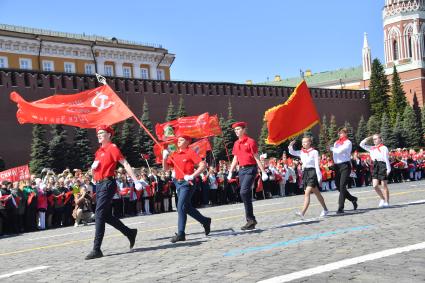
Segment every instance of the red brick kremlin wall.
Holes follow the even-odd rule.
[[[180,96],[184,96],[185,107],[189,115],[197,115],[205,112],[227,116],[227,107],[230,100],[233,108],[233,115],[235,119],[247,122],[250,135],[257,139],[260,133],[264,113],[266,109],[284,102],[292,92],[294,88],[285,87],[199,82],[145,80],[116,78],[107,78],[108,83],[124,101],[128,103],[129,107],[137,116],[141,117],[143,101],[145,97],[149,105],[151,120],[153,124],[164,121],[170,99],[177,107]],[[18,71],[2,69],[0,73],[0,128],[1,132],[0,145],[0,156],[5,160],[7,168],[27,163],[29,160],[32,126],[29,124],[19,125],[16,118],[16,105],[8,99],[10,92],[15,91],[19,93],[28,101],[34,101],[57,93],[70,94],[97,87],[99,85],[94,76],[90,76],[56,73],[39,73],[32,71]],[[320,115],[335,115],[339,125],[346,120],[356,127],[361,116],[369,117],[367,91],[340,90],[330,89],[318,89],[312,88],[311,92]],[[317,133],[318,125],[312,131]]]

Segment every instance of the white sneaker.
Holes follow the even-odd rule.
[[[295,212],[295,214],[303,220],[304,219],[304,215],[299,211]]]
[[[78,227],[80,225],[76,222],[75,221],[74,227]]]
[[[384,206],[385,201],[381,199],[379,203],[378,208],[383,208]]]
[[[320,217],[324,217],[328,215],[329,211],[327,210],[323,210],[320,215]]]
[[[389,203],[388,202],[384,202],[382,207],[384,208],[388,208],[389,207]]]

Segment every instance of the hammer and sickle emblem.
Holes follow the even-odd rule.
[[[108,99],[109,101],[109,97],[101,92],[97,92],[96,96],[92,99],[91,104],[92,106],[97,108],[99,112],[110,107],[116,103],[112,101],[107,102]]]

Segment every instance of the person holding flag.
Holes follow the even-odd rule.
[[[377,134],[373,135],[364,139],[360,142],[360,147],[361,147],[370,153],[370,156],[373,161],[372,184],[373,187],[380,198],[381,199],[378,207],[381,208],[389,207],[389,190],[387,184],[388,180],[388,176],[391,171],[391,166],[389,160],[389,152],[387,147],[383,145],[381,135]],[[373,139],[374,146],[365,145],[369,139]],[[381,191],[380,184],[383,189],[383,192]]]
[[[178,232],[171,238],[171,242],[185,241],[185,228],[188,214],[200,223],[201,223],[205,231],[205,235],[210,234],[211,218],[203,216],[197,209],[192,206],[192,197],[195,191],[193,187],[192,181],[204,171],[206,167],[206,163],[193,150],[188,147],[191,140],[190,136],[183,135],[179,135],[177,139],[177,147],[179,148],[170,155],[168,150],[164,149],[162,154],[163,156],[162,165],[164,171],[168,171],[170,167],[174,167],[175,175],[174,183],[175,183],[178,200],[177,206],[178,216]],[[199,166],[195,171],[195,165]]]
[[[337,214],[344,214],[344,207],[345,199],[347,199],[353,203],[354,210],[356,210],[358,205],[357,202],[357,197],[352,196],[347,189],[347,186],[351,171],[351,157],[352,145],[351,141],[347,138],[347,128],[340,128],[338,131],[339,139],[335,142],[333,147],[329,147],[329,149],[333,154],[333,158],[336,171],[335,183],[340,193],[339,196],[339,204]]]
[[[299,212],[295,213],[303,219],[310,203],[310,195],[312,191],[315,194],[323,209],[319,217],[325,217],[329,212],[326,206],[324,199],[319,190],[319,187],[322,181],[322,176],[319,164],[319,156],[318,151],[311,147],[312,142],[311,137],[303,137],[302,142],[302,146],[303,148],[299,151],[295,151],[293,147],[296,141],[294,140],[289,144],[288,148],[291,155],[300,157],[301,159],[303,171],[303,186],[305,191],[304,198],[304,202],[303,209]]]
[[[232,176],[237,164],[239,164],[239,174],[238,172],[240,187],[240,195],[245,207],[246,224],[240,228],[243,230],[250,230],[255,229],[257,222],[253,212],[252,197],[252,185],[255,180],[258,168],[259,168],[262,174],[262,180],[265,181],[269,178],[258,156],[258,149],[256,141],[246,135],[246,128],[247,124],[244,122],[237,122],[231,125],[238,139],[234,144],[232,153],[234,156],[229,171],[227,179],[231,181]]]
[[[117,229],[129,239],[131,250],[134,246],[137,233],[137,229],[131,229],[123,224],[120,220],[112,215],[111,202],[117,188],[117,184],[115,178],[115,171],[118,161],[124,167],[135,183],[136,190],[141,190],[142,184],[137,179],[133,170],[116,145],[111,142],[111,136],[115,133],[110,126],[102,125],[96,128],[97,137],[101,147],[95,152],[95,160],[91,167],[93,171],[96,184],[96,199],[95,222],[95,234],[93,250],[84,258],[88,260],[102,257],[101,246],[105,230],[105,222]]]

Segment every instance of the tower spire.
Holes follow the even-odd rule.
[[[371,50],[369,46],[368,41],[367,33],[365,31],[364,36],[364,40],[362,54],[363,76],[363,80],[367,80],[370,79],[371,71]]]

